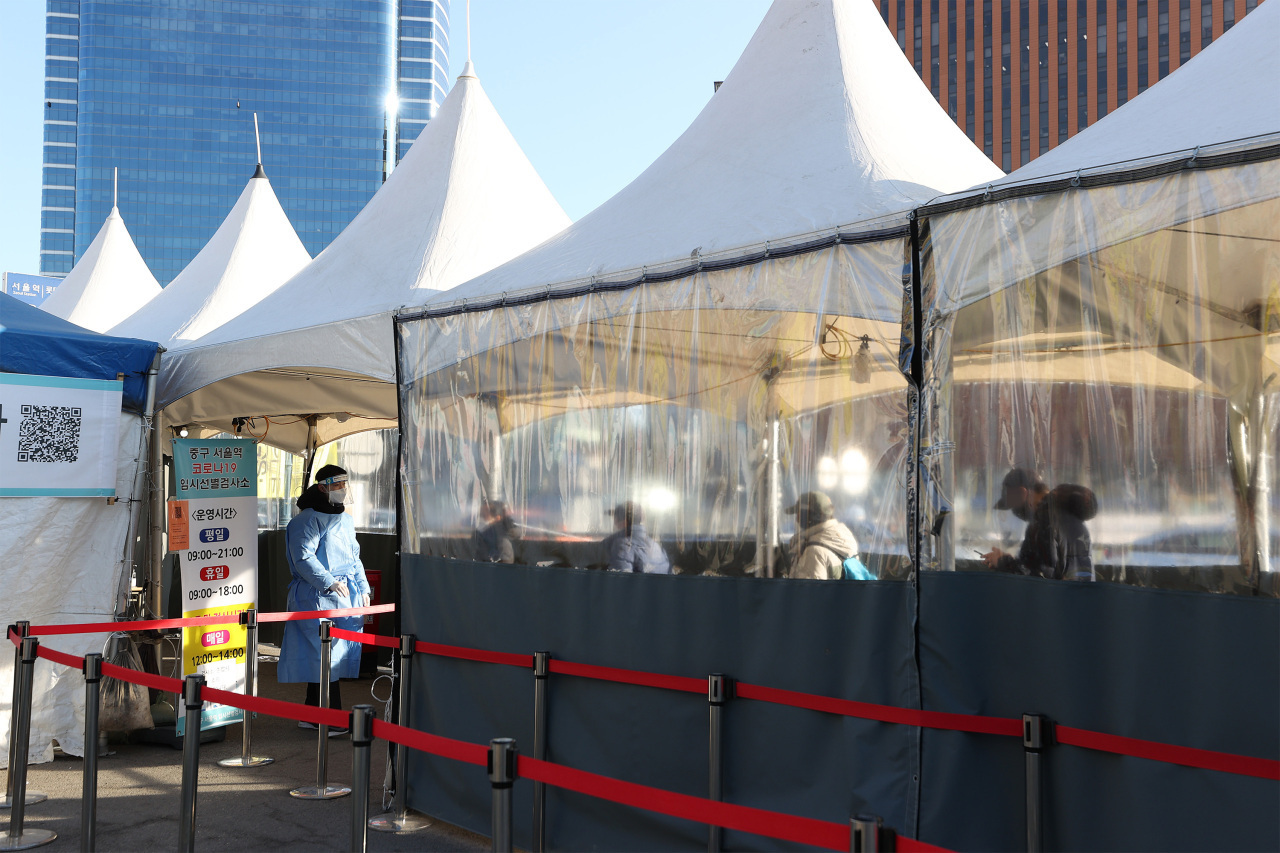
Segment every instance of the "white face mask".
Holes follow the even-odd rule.
[[[329,503],[336,505],[344,505],[347,491],[344,487],[343,489],[332,489],[327,492]]]

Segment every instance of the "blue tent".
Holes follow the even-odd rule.
[[[140,412],[145,408],[146,376],[158,348],[157,343],[128,338],[119,338],[95,333],[56,317],[5,294],[0,294],[0,373],[13,373],[110,380],[124,373],[123,408]]]

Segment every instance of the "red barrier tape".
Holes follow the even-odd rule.
[[[374,737],[401,744],[420,751],[478,766],[488,766],[488,750],[487,746],[460,741],[410,729],[374,718],[372,722],[372,733]]]
[[[38,657],[75,669],[83,670],[84,662],[84,658],[65,653],[46,647],[42,645],[37,648],[37,653]]]
[[[480,662],[500,664],[526,668],[533,668],[533,656],[510,653],[487,651],[419,641],[415,644],[415,649],[420,652],[433,655]]]
[[[737,696],[839,715],[928,728],[1019,737],[1023,736],[1021,719],[998,718],[942,712],[918,710],[839,699],[737,682],[735,689]]]
[[[850,850],[850,826],[714,801],[620,780],[523,756],[517,756],[517,775],[595,797],[701,823],[707,823],[796,843],[834,850]]]
[[[332,637],[359,643],[387,648],[398,649],[400,645],[398,638],[352,631],[337,628],[333,628],[330,633]]]
[[[394,612],[397,606],[393,603],[362,608],[350,608],[320,611],[280,612],[258,614],[258,623],[290,621],[305,621],[314,619],[376,614]]]
[[[104,661],[102,665],[102,674],[119,680],[138,684],[165,692],[171,692],[181,694],[183,690],[183,680],[165,677],[118,666]]]
[[[202,700],[225,705],[248,711],[291,720],[311,722],[316,725],[327,725],[333,727],[347,727],[349,720],[349,713],[339,709],[323,708],[261,697],[249,696],[239,693],[206,687],[202,691]]]
[[[705,679],[648,673],[551,659],[549,663],[549,671],[553,673],[651,687],[696,694],[706,694],[709,685]]]
[[[71,634],[125,631],[158,630],[199,626],[237,624],[239,619],[238,613],[179,619],[124,621],[46,625],[30,626],[29,633],[33,636],[47,636]],[[260,613],[257,618],[259,623],[290,621],[301,621],[344,616],[367,615],[394,612],[397,606],[393,603],[362,608],[351,608],[316,611]]]
[[[1266,779],[1280,781],[1280,761],[1243,756],[1101,733],[1056,724],[1054,728],[1056,740],[1063,744],[1174,764]]]

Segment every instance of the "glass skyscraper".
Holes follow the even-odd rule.
[[[162,286],[174,278],[211,237],[253,173],[256,156],[252,113],[258,113],[265,171],[300,238],[314,257],[343,229],[371,197],[445,97],[448,65],[449,0],[47,0],[44,155],[41,219],[41,273],[63,276],[84,252],[111,210],[113,169],[119,167],[119,208],[141,253]]]

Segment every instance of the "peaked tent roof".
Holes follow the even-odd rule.
[[[302,271],[252,308],[190,344],[165,363],[158,396],[170,423],[226,424],[234,416],[331,414],[318,433],[321,442],[361,429],[395,425],[393,315],[396,310],[454,286],[522,252],[565,227],[569,222],[496,112],[468,63],[438,112],[385,183],[351,224]],[[274,424],[267,443],[300,449],[305,426]]]
[[[690,127],[639,177],[591,213],[539,247],[437,299],[435,303],[516,292],[560,283],[719,253],[899,214],[935,196],[1002,175],[944,112],[911,67],[870,0],[775,0],[735,67]]]
[[[1189,152],[1226,143],[1273,145],[1280,143],[1280,99],[1273,90],[1280,77],[1280,4],[1263,3],[1196,56],[1145,92],[1050,151],[989,185],[998,188],[1091,172],[1122,171],[1166,161],[1185,161]],[[987,184],[975,185],[971,192],[986,193]]]
[[[0,294],[0,372],[78,378],[113,380],[120,373],[125,374],[123,403],[126,409],[141,411],[145,403],[146,374],[157,351],[157,345],[149,341],[103,335],[86,329],[51,315],[8,295]]]
[[[111,334],[153,337],[169,350],[178,349],[240,314],[264,298],[304,267],[311,259],[284,212],[260,165],[224,221],[203,249],[161,293],[112,329]]]
[[[39,306],[44,311],[96,332],[104,332],[129,316],[161,292],[161,288],[138,251],[117,208],[113,207],[104,224],[80,260],[50,296]]]

